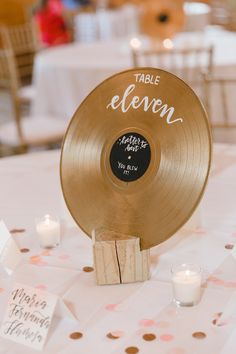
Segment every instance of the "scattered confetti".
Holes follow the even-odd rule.
[[[226,244],[225,247],[225,249],[232,250],[234,247],[234,245],[232,244]]]
[[[36,286],[34,287],[41,290],[46,290],[47,288],[47,286],[43,284],[40,284]]]
[[[194,232],[198,234],[205,234],[206,232],[206,230],[202,228],[197,228],[197,230],[196,228]]]
[[[80,332],[74,332],[70,334],[70,338],[74,340],[75,340],[79,339],[83,337],[83,334]]]
[[[206,338],[206,334],[203,332],[199,332],[201,331],[198,332],[194,332],[192,335],[192,337],[198,339],[202,339]]]
[[[174,336],[170,334],[164,334],[160,336],[160,338],[161,340],[166,342],[170,341],[174,339]]]
[[[139,325],[145,327],[147,327],[154,326],[156,322],[154,320],[150,319],[143,319],[139,321]]]
[[[24,233],[26,230],[23,228],[14,228],[16,229],[11,229],[10,232],[12,234]]]
[[[225,284],[225,282],[219,278],[218,278],[214,276],[209,276],[207,280],[217,285],[221,285],[224,286]]]
[[[109,332],[106,336],[110,339],[118,339],[124,335],[124,332],[122,331],[111,331],[113,332]]]
[[[20,251],[22,253],[28,253],[30,250],[31,249],[25,248],[21,248]]]
[[[49,250],[45,250],[41,252],[41,255],[44,256],[51,256],[51,251]]]
[[[43,259],[39,256],[32,256],[31,258],[30,256],[30,260],[29,262],[34,265],[43,266],[48,265],[48,263],[42,260]]]
[[[221,317],[222,316],[222,312],[219,312],[214,315],[217,317]]]
[[[143,339],[146,341],[151,341],[156,339],[156,335],[152,333],[147,333],[143,335]]]
[[[83,266],[83,271],[86,272],[93,272],[94,270],[94,268],[90,266],[85,266],[84,268]]]
[[[136,347],[129,347],[125,349],[125,352],[128,354],[135,354],[139,352],[139,349]]]
[[[118,305],[119,304],[108,304],[104,307],[108,310],[111,311],[115,311]]]
[[[30,259],[33,263],[35,261],[41,260],[41,257],[38,255],[34,255],[36,256],[31,256]]]

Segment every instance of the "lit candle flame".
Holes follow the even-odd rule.
[[[164,48],[168,49],[172,49],[174,46],[173,41],[172,43],[171,39],[167,38],[164,40],[163,39],[163,44]]]
[[[141,42],[138,38],[135,37],[130,40],[130,44],[133,49],[138,49],[140,48],[142,43]]]

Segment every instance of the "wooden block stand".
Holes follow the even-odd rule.
[[[141,251],[140,248],[140,239],[137,237],[124,235],[111,231],[101,229],[93,232],[93,248],[94,264],[96,275],[97,285],[128,283],[131,282],[143,281],[149,279],[150,275],[149,257],[150,253],[149,249]]]

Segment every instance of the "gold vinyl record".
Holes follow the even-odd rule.
[[[159,244],[175,233],[189,218],[198,204],[203,194],[209,172],[211,156],[211,140],[208,122],[204,109],[197,96],[187,84],[172,74],[162,70],[150,68],[138,68],[119,73],[107,79],[91,92],[76,111],[70,123],[65,136],[61,154],[61,181],[64,197],[69,210],[77,224],[90,236],[93,230],[102,228],[128,235],[140,237],[142,250]]]

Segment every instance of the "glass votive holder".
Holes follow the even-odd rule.
[[[53,248],[59,245],[60,241],[60,235],[61,231],[60,222],[58,218],[47,214],[42,217],[38,218],[36,218],[35,223],[36,230],[39,238],[39,242],[41,247],[44,248]]]
[[[201,290],[202,274],[201,269],[198,265],[194,264],[188,264],[185,263],[173,265],[171,270],[172,274],[172,281],[174,300],[177,306],[193,306],[197,304],[200,300],[201,296]]]

